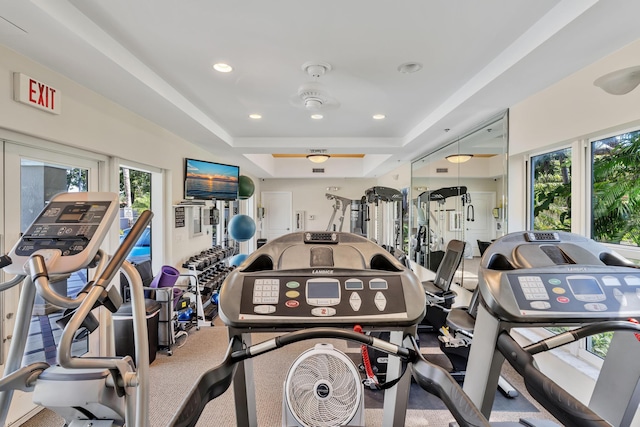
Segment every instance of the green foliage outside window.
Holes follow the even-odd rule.
[[[533,193],[533,228],[537,230],[552,230],[571,231],[571,149],[564,149],[532,157]]]
[[[589,337],[587,344],[587,350],[602,358],[605,358],[610,344],[613,336],[613,332],[605,332],[605,333],[593,335],[594,336]]]
[[[592,238],[597,241],[634,246],[640,246],[640,131],[635,131],[596,141],[592,143],[593,172],[592,181]]]
[[[150,209],[151,181],[151,173],[132,169],[120,168],[120,199],[121,207],[130,207],[140,212],[144,210]]]

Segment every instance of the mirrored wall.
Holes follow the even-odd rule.
[[[412,260],[430,270],[436,271],[442,260],[448,244],[453,239],[465,241],[464,254],[454,281],[471,290],[477,285],[477,272],[481,254],[491,241],[506,233],[507,160],[508,140],[508,115],[506,111],[465,134],[457,135],[444,147],[412,163],[411,194],[411,208],[409,220],[410,256]]]

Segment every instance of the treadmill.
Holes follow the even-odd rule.
[[[170,424],[174,426],[195,426],[205,405],[233,386],[237,424],[243,426],[257,426],[256,402],[252,363],[252,358],[293,343],[312,338],[343,339],[365,344],[389,354],[387,378],[400,378],[396,384],[385,391],[383,407],[383,427],[404,426],[412,374],[419,385],[442,400],[460,425],[489,427],[488,423],[446,370],[428,362],[421,356],[415,338],[417,325],[425,315],[425,294],[421,283],[414,273],[379,245],[359,235],[339,232],[297,232],[272,240],[251,254],[241,265],[228,275],[221,289],[219,300],[219,316],[229,329],[229,346],[225,359],[216,367],[203,374],[183,402]],[[360,325],[364,331],[390,331],[390,342],[353,331],[355,325]],[[252,335],[259,332],[278,333],[276,337],[256,344],[252,344]]]
[[[485,252],[478,272],[480,301],[472,346],[463,389],[487,418],[490,414],[501,365],[506,358],[524,378],[527,390],[555,417],[566,426],[631,426],[640,399],[640,360],[629,355],[638,353],[640,344],[634,335],[640,329],[635,321],[640,315],[640,271],[632,263],[605,246],[585,237],[561,231],[526,231],[509,234],[495,241]],[[588,407],[577,400],[536,368],[533,355],[604,331],[616,331]],[[508,334],[513,327],[576,326],[580,327],[523,348]]]

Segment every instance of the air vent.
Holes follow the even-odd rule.
[[[528,242],[545,241],[559,242],[560,240],[559,234],[555,232],[527,232],[524,236]]]
[[[338,243],[338,235],[334,232],[306,232],[304,235],[304,243]]]
[[[312,173],[324,173],[325,171],[325,169],[323,168],[313,168],[312,171]]]
[[[437,168],[436,171],[436,173],[448,173],[448,168]]]

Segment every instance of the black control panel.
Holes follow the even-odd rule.
[[[616,316],[634,316],[640,313],[640,270],[638,273],[624,272],[595,273],[563,274],[554,273],[526,274],[508,274],[507,276],[522,316],[547,316],[554,314],[591,316],[596,313],[608,313]]]
[[[331,322],[337,319],[344,319],[353,322],[353,316],[372,316],[389,315],[406,318],[407,314],[401,279],[398,275],[375,276],[367,277],[349,275],[323,276],[314,277],[298,275],[285,276],[245,277],[243,287],[240,318],[245,320],[252,319],[263,319],[281,317],[289,320],[306,319],[311,317],[326,318]]]
[[[267,243],[249,256],[241,266],[229,274],[222,285],[219,296],[219,316],[227,326],[286,330],[320,326],[352,326],[356,324],[369,327],[401,328],[418,324],[426,313],[426,299],[423,287],[416,275],[381,247],[367,239],[352,233],[332,232],[300,232],[286,235]]]
[[[555,324],[573,324],[603,320],[623,320],[640,317],[640,270],[627,260],[607,247],[588,238],[571,233],[559,232],[527,232],[513,233],[494,241],[481,260],[478,285],[484,306],[495,316],[503,321],[518,323]]]
[[[111,202],[93,201],[95,202],[80,202],[72,204],[65,202],[50,202],[41,214],[22,237],[20,244],[15,249],[15,254],[28,257],[36,251],[42,249],[59,249],[62,257],[76,255],[83,251],[104,219]]]

